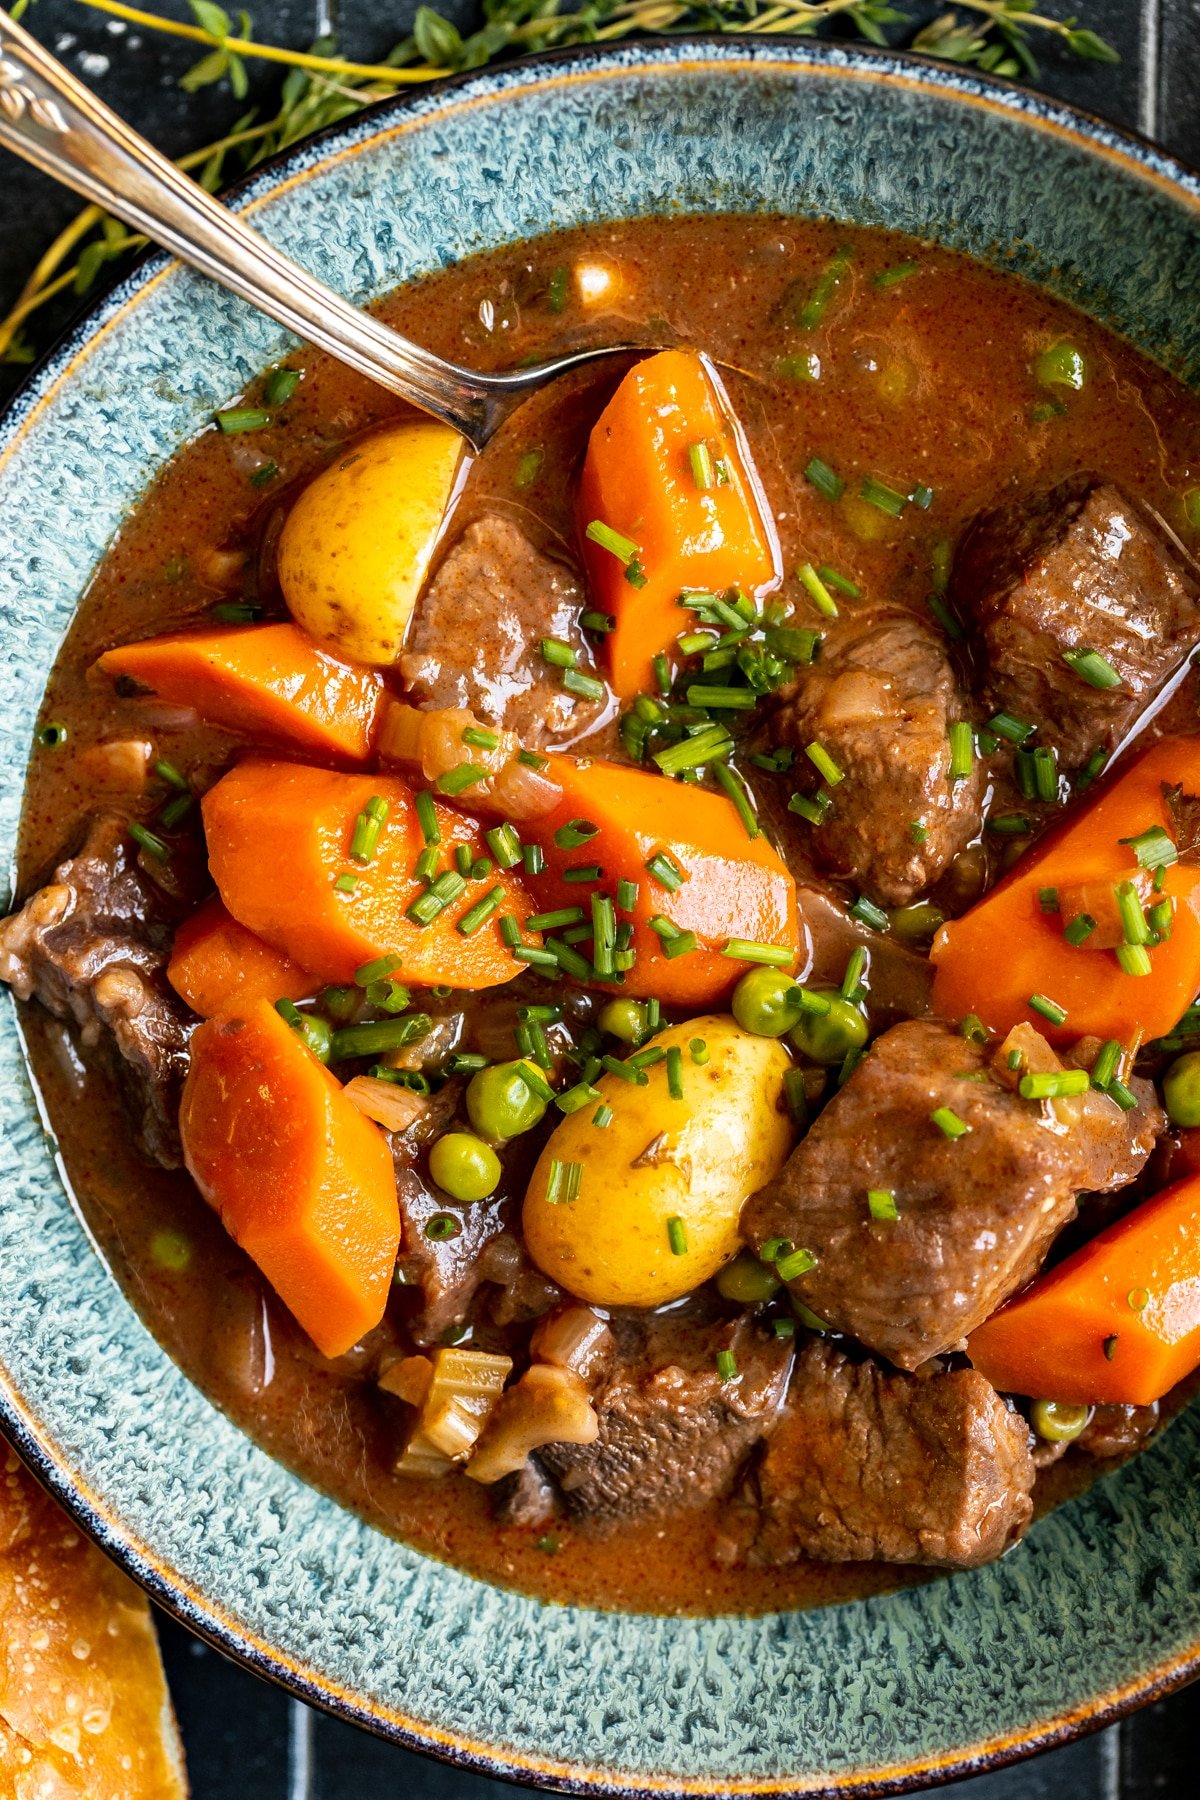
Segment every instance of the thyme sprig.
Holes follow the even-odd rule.
[[[412,30],[379,64],[343,59],[330,39],[302,52],[256,40],[250,15],[239,11],[236,21],[214,0],[189,0],[194,23],[168,19],[117,0],[78,0],[88,9],[202,46],[205,52],[179,79],[189,93],[225,81],[236,100],[248,96],[247,61],[262,60],[287,67],[275,113],[264,120],[252,108],[222,138],[178,160],[210,191],[274,153],[401,88],[524,53],[638,35],[703,30],[740,34],[810,36],[827,24],[841,20],[874,45],[887,46],[890,27],[915,50],[1005,76],[1036,76],[1037,66],[1029,40],[1037,32],[1087,60],[1115,62],[1118,54],[1095,31],[1034,11],[1036,0],[957,0],[960,11],[950,10],[915,33],[906,7],[883,0],[585,0],[572,11],[562,10],[563,0],[483,0],[483,24],[467,36],[428,5],[418,8]],[[107,265],[147,242],[95,205],[78,213],[44,253],[0,326],[0,362],[28,363],[36,353],[25,328],[38,311],[67,290],[84,295]],[[20,17],[33,0],[17,0],[12,16]]]

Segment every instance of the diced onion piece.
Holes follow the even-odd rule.
[[[482,723],[469,709],[457,708],[422,711],[395,700],[385,708],[377,750],[383,763],[396,763],[419,771],[429,784],[465,763],[487,772],[482,779],[474,781],[464,793],[471,810],[492,810],[517,823],[546,815],[562,798],[557,784],[519,760],[521,746],[515,734]]]
[[[419,766],[421,761],[421,743],[423,714],[416,709],[397,701],[391,701],[385,706],[379,730],[377,753],[382,762],[396,762],[410,766]]]
[[[548,1443],[590,1444],[598,1437],[599,1423],[584,1381],[571,1370],[543,1363],[532,1365],[512,1388],[508,1389],[497,1404],[465,1469],[472,1479],[489,1484],[521,1468],[532,1451]]]
[[[140,794],[145,790],[149,765],[155,752],[151,740],[139,737],[105,741],[90,747],[79,760],[93,787],[106,790]]]
[[[378,1385],[383,1390],[414,1406],[423,1405],[433,1379],[433,1364],[427,1356],[416,1355],[398,1358],[387,1366],[378,1376]]]
[[[586,1380],[606,1361],[613,1347],[612,1333],[606,1321],[589,1306],[570,1305],[544,1318],[536,1328],[531,1341],[531,1353],[535,1359],[571,1370]]]
[[[546,816],[561,802],[562,794],[557,784],[541,773],[514,759],[510,760],[494,781],[490,797],[492,805],[507,818],[518,824]]]
[[[429,1099],[407,1087],[369,1076],[361,1075],[353,1078],[343,1089],[345,1095],[359,1111],[388,1131],[399,1132],[406,1130],[428,1110]]]
[[[463,1450],[448,1453],[444,1445],[458,1442],[463,1430],[451,1416],[450,1408],[457,1408],[466,1420],[476,1422],[476,1436],[502,1393],[513,1365],[511,1358],[471,1349],[440,1348],[433,1354],[433,1374],[415,1427],[396,1467],[397,1474],[423,1476],[444,1474],[475,1440],[473,1435]]]
[[[995,1051],[992,1060],[993,1073],[1003,1084],[1016,1091],[1024,1074],[1059,1073],[1065,1066],[1052,1047],[1031,1023],[1021,1022],[1013,1028]],[[1082,1097],[1066,1096],[1052,1099],[1046,1103],[1062,1126],[1072,1126],[1078,1122],[1082,1108]],[[1014,1065],[1012,1060],[1016,1054],[1021,1060]]]
[[[861,671],[849,671],[833,680],[820,700],[820,726],[827,728],[867,724],[896,717],[901,709],[889,682],[880,676]]]

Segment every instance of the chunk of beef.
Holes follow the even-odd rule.
[[[535,549],[518,527],[501,514],[487,514],[470,525],[446,555],[418,605],[399,665],[415,705],[431,709],[467,708],[488,721],[515,732],[529,748],[568,743],[593,727],[608,704],[574,696],[562,686],[560,673],[541,656],[541,639],[554,638],[572,645],[581,668],[591,670],[591,654],[578,621],[586,600],[571,569]]]
[[[534,1455],[530,1455],[519,1470],[501,1479],[491,1489],[491,1507],[493,1516],[500,1524],[527,1527],[544,1526],[557,1516],[560,1504],[558,1490]]]
[[[991,710],[1005,709],[1039,727],[1041,742],[1055,746],[1067,767],[1081,766],[1095,749],[1113,749],[1200,639],[1196,584],[1155,524],[1114,486],[1085,476],[980,518],[956,555],[952,593],[961,616],[979,628],[987,663],[983,698]],[[1064,653],[1095,649],[1119,673],[1121,685],[1108,689],[1092,687],[1063,661]]]
[[[797,749],[796,767],[815,789],[818,775],[802,752],[815,741],[830,754],[845,778],[830,789],[833,804],[824,823],[812,829],[812,854],[823,869],[854,883],[882,905],[906,905],[935,883],[948,864],[979,832],[984,782],[978,763],[966,779],[951,780],[948,725],[967,718],[968,711],[940,636],[913,613],[882,607],[847,621],[828,641],[818,661],[798,672],[773,725],[772,737]]]
[[[700,1324],[678,1316],[621,1312],[610,1320],[618,1351],[615,1362],[593,1390],[593,1403],[600,1420],[599,1436],[591,1446],[547,1445],[539,1453],[543,1465],[559,1480],[569,1511],[600,1522],[613,1522],[669,1507],[700,1505],[729,1491],[744,1459],[773,1422],[786,1390],[792,1347],[785,1341],[764,1338],[747,1319]],[[723,1382],[716,1367],[719,1350],[732,1350],[738,1373]]]
[[[773,1565],[808,1557],[822,1561],[879,1560],[970,1568],[995,1559],[1022,1535],[1031,1518],[1034,1473],[1027,1424],[975,1370],[961,1369],[918,1377],[886,1371],[872,1360],[853,1361],[831,1344],[815,1339],[799,1353],[785,1411],[769,1439],[757,1477],[761,1523],[749,1557]]]
[[[1149,1405],[1107,1404],[1097,1406],[1083,1432],[1076,1441],[1077,1447],[1094,1458],[1102,1460],[1128,1457],[1138,1450],[1157,1429],[1160,1422],[1160,1407],[1158,1401]]]
[[[1092,1093],[1077,1108],[1022,1100],[987,1051],[938,1021],[909,1021],[884,1032],[816,1121],[776,1179],[747,1202],[742,1218],[744,1235],[757,1247],[769,1239],[788,1239],[816,1256],[815,1266],[792,1283],[794,1291],[823,1319],[907,1370],[957,1345],[1038,1269],[1057,1231],[1074,1215],[1077,1192],[1121,1185],[1136,1176],[1164,1122],[1147,1084],[1140,1084],[1140,1106],[1126,1115],[1104,1095]],[[866,1203],[869,1189],[892,1191],[899,1217],[874,1220]],[[948,1138],[930,1118],[942,1106],[967,1125],[966,1135]]]
[[[59,865],[51,882],[33,894],[19,911],[0,923],[0,976],[21,1000],[37,998],[54,1016],[77,1024],[85,1047],[110,1042],[119,1054],[117,1071],[128,1098],[144,1153],[167,1168],[179,1166],[178,1111],[194,1020],[164,979],[172,932],[160,914],[157,896],[136,865],[123,820],[105,816],[95,822],[80,853]]]

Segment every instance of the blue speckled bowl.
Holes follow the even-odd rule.
[[[1003,1564],[894,1595],[807,1614],[683,1621],[552,1608],[487,1586],[389,1541],[273,1463],[190,1385],[153,1342],[95,1254],[65,1189],[25,1073],[13,1010],[0,1005],[0,1416],[26,1456],[85,1525],[162,1601],[212,1641],[315,1701],[397,1739],[498,1773],[583,1791],[678,1793],[878,1791],[980,1766],[1062,1738],[1183,1679],[1200,1662],[1200,1414],[1194,1409],[1134,1463],[1040,1524]],[[1200,380],[1200,183],[1151,149],[1033,96],[897,56],[742,39],[588,50],[458,80],[358,117],[257,175],[239,195],[258,225],[331,283],[361,300],[475,250],[577,222],[667,211],[765,210],[900,227],[1027,273],[1121,331],[1188,380]],[[57,644],[97,558],[152,472],[253,372],[287,347],[276,326],[192,275],[153,259],[105,302],[34,377],[0,429],[0,835],[13,843],[35,710]]]

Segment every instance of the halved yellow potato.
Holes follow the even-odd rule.
[[[459,433],[429,419],[391,426],[362,440],[303,489],[286,519],[278,549],[278,570],[284,597],[293,617],[316,641],[348,659],[383,666],[396,659],[449,506],[455,493],[466,446]]]
[[[655,1307],[683,1296],[717,1273],[740,1249],[739,1218],[745,1199],[779,1172],[795,1138],[783,1090],[789,1058],[779,1041],[747,1033],[726,1015],[710,1015],[670,1027],[653,1038],[655,1048],[678,1051],[681,1098],[672,1097],[666,1059],[649,1068],[647,1085],[637,1086],[609,1073],[595,1083],[613,1116],[606,1129],[594,1125],[594,1103],[566,1116],[547,1142],[528,1186],[522,1215],[527,1249],[541,1270],[571,1293],[594,1304]],[[697,1063],[690,1046],[702,1040],[704,1061]]]

